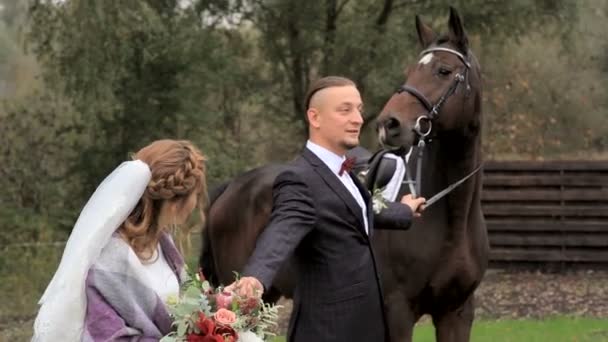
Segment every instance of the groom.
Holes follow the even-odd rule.
[[[235,290],[244,295],[259,295],[270,287],[277,272],[286,259],[293,254],[298,276],[294,296],[294,303],[287,341],[304,342],[316,341],[355,342],[375,342],[387,340],[388,334],[380,282],[373,250],[370,240],[376,228],[407,230],[413,217],[420,215],[424,198],[412,199],[410,195],[403,197],[400,202],[391,203],[378,214],[374,214],[369,193],[349,170],[344,155],[350,149],[358,145],[360,130],[363,125],[361,96],[354,83],[346,78],[332,76],[320,79],[313,83],[306,97],[309,138],[300,157],[290,164],[289,168],[276,178],[273,188],[273,208],[269,224],[257,240],[256,247],[243,273],[243,278],[229,286],[228,290]]]

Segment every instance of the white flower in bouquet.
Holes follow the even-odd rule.
[[[239,340],[239,342],[263,342],[265,341],[251,331],[247,330],[249,331],[242,331],[238,332]]]

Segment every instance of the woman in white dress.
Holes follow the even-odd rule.
[[[169,233],[184,223],[197,206],[202,218],[206,187],[204,158],[201,152],[188,141],[158,140],[138,151],[130,162],[124,162],[105,179],[92,196],[80,215],[67,243],[59,268],[40,301],[41,307],[35,323],[34,341],[157,341],[171,330],[171,321],[164,304],[168,297],[178,295],[180,283],[184,276],[184,262]]]

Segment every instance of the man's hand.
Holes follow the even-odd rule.
[[[409,194],[402,197],[400,202],[410,207],[414,215],[414,217],[420,217],[422,212],[425,209],[424,204],[426,201],[426,199],[422,197],[415,198],[410,194]]]
[[[238,281],[234,282],[225,288],[226,291],[233,292],[237,295],[243,297],[247,298],[252,297],[260,298],[264,291],[263,286],[259,280],[253,277],[241,277]]]

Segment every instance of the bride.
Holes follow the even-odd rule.
[[[33,341],[73,341],[158,340],[171,331],[171,321],[164,303],[169,296],[177,296],[184,276],[184,262],[169,234],[170,230],[184,223],[196,207],[203,208],[202,201],[206,193],[206,183],[204,158],[200,151],[188,141],[158,140],[143,148],[134,155],[133,161],[124,162],[101,183],[82,211],[69,238],[59,267],[39,302],[41,306],[34,325]]]

